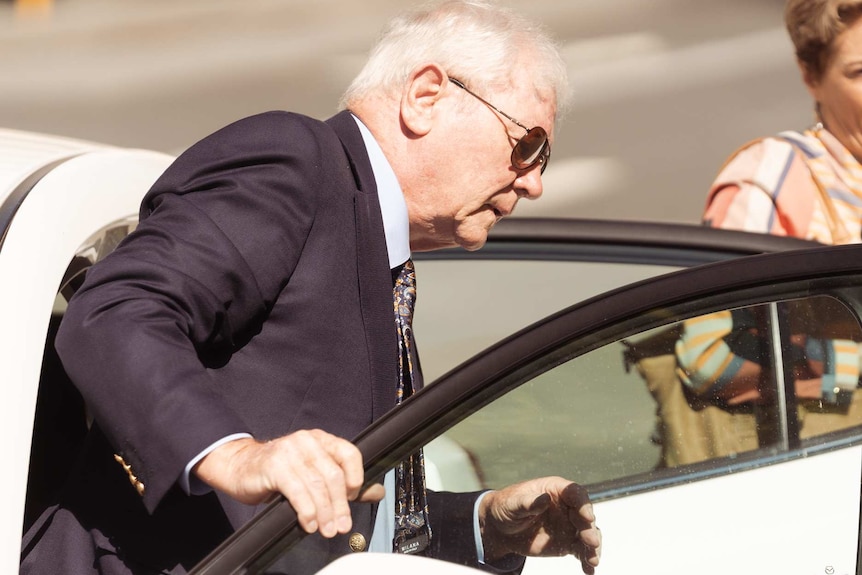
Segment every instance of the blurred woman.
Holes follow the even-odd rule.
[[[862,242],[862,43],[862,0],[787,0],[785,8],[785,21],[804,83],[812,97],[816,122],[803,132],[787,131],[747,143],[727,160],[709,191],[703,222],[715,227],[798,237],[832,245]],[[743,321],[742,312],[726,312],[688,321],[676,348],[680,377],[689,390],[701,398],[723,405],[767,402],[774,383],[768,373],[768,337],[762,321]],[[862,394],[858,390],[860,370],[858,334],[832,331],[832,336],[815,337],[810,334],[830,331],[823,318],[828,314],[814,309],[807,314],[816,325],[793,335],[795,383],[803,437],[862,423]]]
[[[793,43],[803,82],[812,96],[815,113],[815,124],[803,132],[788,131],[751,142],[735,153],[727,162],[710,189],[704,219],[707,224],[717,227],[800,237],[828,244],[859,243],[862,236],[862,76],[862,1],[838,0],[788,0],[785,10],[785,23]]]

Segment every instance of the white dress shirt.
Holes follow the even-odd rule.
[[[409,220],[407,208],[402,189],[392,168],[370,131],[358,118],[354,116],[364,141],[376,182],[388,253],[390,269],[395,269],[408,260],[411,255],[409,240]],[[395,500],[394,498],[395,486],[394,470],[390,470],[384,477],[385,497],[379,504],[374,529],[369,546],[370,552],[392,552],[392,544],[394,536]],[[474,535],[479,562],[484,563],[484,554],[478,520],[478,506],[485,493],[477,499],[474,509]]]

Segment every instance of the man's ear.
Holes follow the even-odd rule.
[[[416,68],[411,74],[406,87],[402,95],[400,106],[401,119],[405,129],[417,136],[425,136],[431,129],[435,119],[436,105],[442,96],[443,88],[448,82],[448,77],[439,65],[431,63]]]

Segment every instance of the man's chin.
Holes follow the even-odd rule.
[[[460,238],[459,239],[458,245],[467,251],[475,251],[483,247],[487,240],[487,232],[480,237]]]

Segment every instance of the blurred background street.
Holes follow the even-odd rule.
[[[323,119],[334,113],[341,91],[357,72],[381,27],[396,12],[413,4],[402,0],[147,0],[58,0],[50,2],[0,0],[0,126],[176,153],[230,121],[268,109],[290,109]],[[545,198],[520,204],[517,215],[560,215],[698,222],[709,184],[727,155],[747,140],[786,129],[803,129],[812,120],[811,102],[800,80],[782,21],[783,0],[535,0],[520,3],[505,1],[544,23],[562,43],[575,91],[575,106],[559,127],[551,167],[545,175]]]

